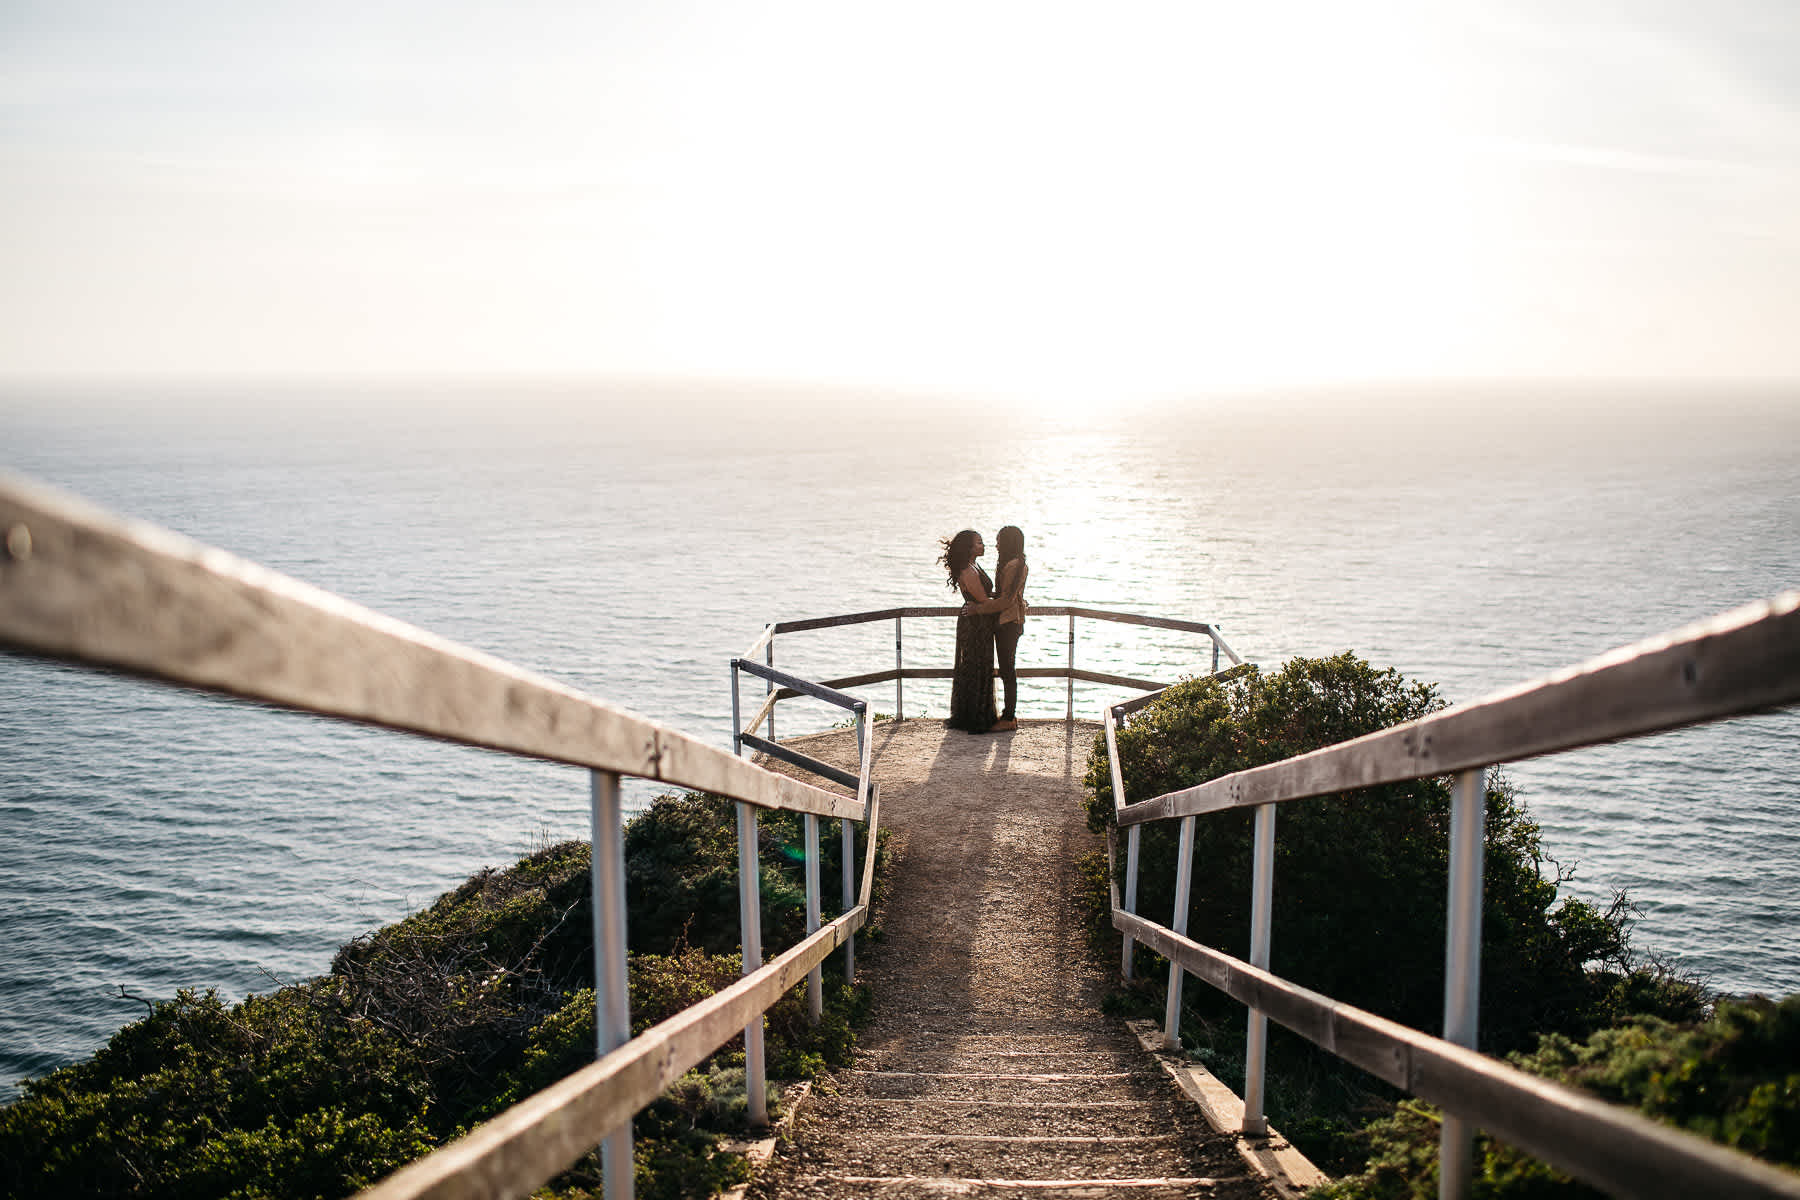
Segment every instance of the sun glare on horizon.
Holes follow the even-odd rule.
[[[1284,3],[1252,9],[922,4],[898,12],[794,0],[771,10],[547,7],[535,20],[463,5],[452,22],[405,5],[342,26],[237,10],[197,47],[174,22],[119,2],[81,20],[49,8],[0,16],[1,210],[0,371],[12,375],[630,375],[863,382],[896,387],[1031,393],[1058,410],[1103,396],[1383,377],[1800,375],[1800,292],[1800,82],[1771,66],[1770,46],[1800,43],[1800,18],[1780,0],[1749,0],[1729,13],[1624,17],[1554,6]]]

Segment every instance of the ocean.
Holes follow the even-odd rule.
[[[1215,622],[1240,655],[1263,665],[1350,649],[1465,701],[1800,583],[1800,389],[1454,384],[1050,405],[822,389],[620,382],[604,384],[10,386],[0,393],[0,466],[221,548],[728,747],[730,661],[771,621],[948,601],[937,541],[963,527],[1025,529],[1033,599]],[[324,972],[341,943],[421,908],[478,869],[588,831],[585,773],[0,655],[0,924],[0,1100],[29,1078],[88,1055],[153,1000],[208,987],[235,998]],[[1633,945],[1671,958],[1728,992],[1800,989],[1800,712],[1788,711],[1508,767],[1573,895],[1604,904],[1622,887],[1641,908]],[[1210,666],[1209,645],[1193,637],[1082,623],[1077,664],[1170,681]],[[892,664],[892,624],[780,638],[776,665],[819,679]],[[908,665],[948,662],[949,624],[914,621],[905,630]],[[1020,649],[1022,666],[1065,662],[1067,625],[1034,621]],[[1021,716],[1062,716],[1064,683],[1025,683]],[[946,686],[908,683],[907,717],[945,713]],[[832,709],[782,707],[779,735],[832,725]],[[1083,684],[1075,695],[1080,716],[1128,693]],[[860,690],[880,712],[893,711],[892,684]],[[626,792],[640,806],[656,789],[640,781]]]

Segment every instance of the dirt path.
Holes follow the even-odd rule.
[[[1239,1156],[1232,1137],[1215,1133],[1120,1021],[1100,1013],[1106,968],[1094,961],[1076,904],[1076,857],[1101,845],[1084,825],[1081,782],[1096,725],[1035,720],[1012,732],[976,737],[944,730],[938,721],[916,720],[875,727],[874,773],[882,788],[882,824],[893,830],[897,859],[880,944],[859,944],[858,967],[875,986],[875,1010],[851,1065],[820,1081],[781,1148],[750,1187],[751,1198],[982,1195],[1264,1198],[1277,1194]],[[855,767],[854,734],[833,732],[790,742],[827,762]]]

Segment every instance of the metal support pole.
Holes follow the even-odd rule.
[[[1255,810],[1254,831],[1250,963],[1267,971],[1270,963],[1276,810],[1273,804],[1263,804]],[[1265,1135],[1269,1129],[1263,1107],[1267,1040],[1267,1016],[1257,1009],[1250,1009],[1248,1020],[1242,1132],[1249,1135]]]
[[[1141,833],[1142,825],[1132,825],[1127,832],[1127,858],[1124,901],[1124,910],[1136,914]],[[1123,938],[1122,963],[1122,976],[1128,980],[1134,977],[1133,961],[1135,941],[1129,934]]]
[[[739,689],[740,677],[739,660],[735,658],[731,662],[731,709],[733,754],[742,756],[742,736]]]
[[[1196,817],[1190,815],[1182,818],[1180,829],[1175,903],[1171,927],[1176,934],[1186,936],[1187,929]],[[1177,962],[1171,960],[1165,1016],[1164,1049],[1180,1050],[1179,1019],[1184,971]]]
[[[841,844],[843,899],[843,912],[849,912],[856,902],[855,881],[855,826],[848,817],[841,819]],[[855,954],[854,933],[845,938],[844,970],[846,984],[855,984]]]
[[[743,973],[747,976],[762,967],[759,870],[756,812],[750,804],[739,802],[737,806],[737,825],[739,845],[739,888]],[[764,1058],[763,1016],[759,1013],[745,1029],[747,1119],[752,1126],[767,1126],[768,1120]]]
[[[625,872],[623,842],[623,823],[619,781],[615,772],[591,771],[591,876],[595,961],[597,1057],[603,1057],[627,1043],[631,1037],[628,993]],[[607,1133],[602,1143],[602,1174],[605,1200],[630,1200],[633,1194],[632,1122],[628,1119],[619,1127]]]
[[[843,911],[848,913],[857,901],[855,873],[855,831],[853,822],[847,817],[841,820],[841,842]],[[868,713],[864,710],[856,713],[859,770],[864,757],[865,740],[870,734]],[[845,979],[847,984],[855,984],[855,936],[852,932],[845,940]]]
[[[1215,634],[1212,639],[1213,643],[1212,650],[1212,673],[1217,674],[1219,670],[1220,656],[1220,645],[1215,631]]]
[[[769,711],[766,735],[770,741],[776,740],[775,725],[775,706],[771,705]],[[765,661],[767,666],[774,668],[773,643],[773,636],[771,636],[765,646]],[[767,692],[772,693],[776,690],[777,686],[772,680],[767,683]]]
[[[1474,1050],[1478,1033],[1485,807],[1485,769],[1458,772],[1452,793],[1449,856],[1449,886],[1446,955],[1445,1041]],[[1471,1191],[1474,1128],[1469,1122],[1445,1113],[1441,1124],[1439,1200],[1466,1200]]]
[[[816,814],[808,813],[804,815],[805,851],[806,929],[809,936],[821,927],[821,900],[819,822]],[[822,1016],[823,991],[822,966],[814,965],[808,973],[808,996],[809,1016],[812,1023],[817,1024]]]
[[[1109,770],[1115,808],[1123,807],[1126,799],[1119,762],[1116,733],[1124,719],[1123,707],[1115,707],[1103,712]],[[1136,914],[1138,869],[1141,826],[1133,825],[1128,833],[1126,881],[1123,905],[1125,911]],[[1122,938],[1122,978],[1133,979],[1134,938],[1127,932]]]
[[[1073,722],[1074,717],[1074,705],[1073,700],[1076,632],[1075,625],[1075,616],[1070,613],[1069,620],[1068,645],[1068,667],[1069,673],[1067,683],[1067,705],[1066,720]]]
[[[903,618],[895,617],[896,686],[895,721],[904,720],[903,690],[904,681],[900,673],[903,671],[902,628]]]

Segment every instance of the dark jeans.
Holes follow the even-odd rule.
[[[1016,718],[1016,706],[1018,685],[1015,664],[1017,646],[1023,631],[1023,622],[1011,622],[996,626],[994,638],[998,662],[998,672],[1003,682],[1004,706],[1000,720],[1012,720]]]

